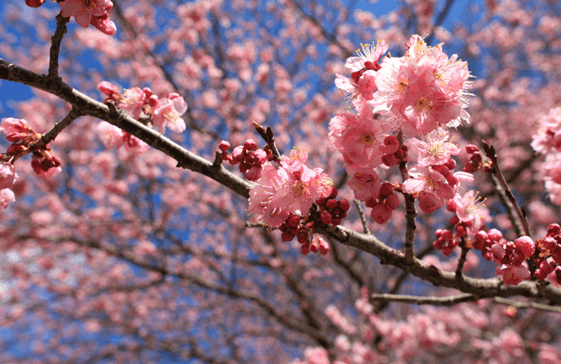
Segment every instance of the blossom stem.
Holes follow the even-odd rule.
[[[416,219],[415,199],[412,194],[403,193],[405,199],[406,209],[406,215],[407,227],[405,237],[405,255],[406,263],[410,265],[413,264],[415,256],[414,249],[414,244],[416,225],[415,219]],[[400,160],[399,167],[403,182],[405,182],[409,177],[407,166],[407,159]],[[403,132],[401,129],[397,135],[399,142],[399,147],[403,147]]]
[[[457,267],[455,272],[457,280],[461,281],[463,280],[463,276],[462,272],[464,265],[466,261],[467,254],[469,250],[466,246],[466,241],[465,237],[461,237],[461,255],[459,259]]]
[[[504,195],[501,199],[506,210],[510,210],[509,217],[515,228],[518,237],[525,235],[531,237],[529,229],[529,225],[526,217],[523,213],[507,183],[498,162],[498,159],[493,146],[490,146],[483,140],[483,148],[487,156],[493,162],[493,181],[500,195]],[[522,226],[517,222],[513,216],[512,209],[516,213]],[[504,197],[508,198],[510,204],[504,202],[507,200]],[[502,189],[499,189],[499,184]]]
[[[370,230],[367,225],[366,219],[360,201],[356,199],[355,198],[353,202],[355,203],[355,204],[359,213],[364,230],[365,234],[370,235],[372,234]]]
[[[57,23],[57,27],[54,34],[51,39],[50,57],[49,66],[48,76],[52,78],[58,78],[58,61],[62,39],[64,35],[67,31],[66,24],[69,22],[70,18],[65,18],[59,13],[56,17]]]

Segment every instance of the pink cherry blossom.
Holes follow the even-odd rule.
[[[501,275],[503,280],[505,284],[510,285],[517,285],[523,280],[530,278],[530,273],[527,267],[522,265],[520,266],[513,266],[502,264],[495,269],[495,275]]]
[[[375,170],[361,169],[346,183],[354,192],[355,198],[361,201],[366,201],[370,199],[377,199],[380,193],[381,183],[378,175]]]
[[[97,129],[98,135],[106,148],[110,149],[115,146],[117,150],[123,145],[124,141],[123,131],[119,128],[107,122],[103,121],[98,124]]]
[[[130,113],[133,118],[139,119],[142,113],[142,109],[145,104],[146,100],[146,95],[139,87],[133,87],[135,88],[127,89],[124,91],[120,100],[119,107]]]
[[[11,163],[7,163],[5,162],[1,164],[0,165],[0,190],[3,189],[10,188],[13,184],[16,179],[16,175],[14,167]]]
[[[175,94],[170,94],[165,98],[160,99],[154,110],[153,123],[156,128],[163,134],[165,131],[166,127],[177,133],[183,132],[186,128],[185,122],[181,116],[187,111],[188,106],[182,97],[174,93]]]
[[[7,188],[3,188],[5,189],[0,189],[0,206],[5,209],[8,207],[9,203],[12,203],[16,201],[14,192],[11,189]]]
[[[409,174],[410,178],[403,183],[403,192],[418,196],[423,191],[433,193],[441,198],[448,199],[452,198],[454,194],[454,190],[448,183],[445,177],[431,168],[416,165],[410,169]]]
[[[445,129],[439,128],[428,135],[425,142],[415,138],[410,139],[410,143],[417,155],[417,162],[419,165],[427,167],[431,165],[441,165],[446,163],[452,155],[457,155],[460,153],[460,149],[452,143],[448,142],[449,132]]]
[[[100,30],[109,35],[114,35],[116,29],[113,23],[107,19],[107,12],[114,6],[110,0],[65,0],[58,2],[62,10],[62,17],[71,17],[73,15],[79,25],[85,28],[91,23]]]
[[[249,212],[253,213],[257,219],[270,226],[279,226],[291,213],[305,215],[316,200],[322,197],[328,197],[332,189],[332,180],[319,168],[312,170],[300,162],[307,160],[307,153],[303,152],[300,148],[296,148],[291,155],[289,170],[282,166],[276,169],[269,163],[264,164],[261,177],[257,182],[256,186],[251,189],[249,203]],[[289,163],[286,159],[284,163]]]
[[[22,140],[27,139],[34,137],[36,133],[33,130],[28,124],[26,120],[21,119],[9,118],[3,118],[0,125],[0,130],[5,132],[7,141],[15,143],[22,142]]]
[[[456,205],[456,214],[461,221],[465,222],[479,220],[481,219],[481,210],[485,207],[482,201],[479,200],[477,193],[472,190],[470,190],[462,196],[460,194],[456,193],[453,199]]]

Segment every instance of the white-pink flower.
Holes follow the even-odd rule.
[[[366,201],[370,199],[375,199],[379,196],[381,187],[381,183],[378,175],[375,170],[371,169],[360,169],[346,184],[353,190],[355,198],[361,201]]]
[[[87,29],[90,23],[101,31],[109,35],[114,35],[116,31],[114,23],[108,20],[108,16],[107,12],[113,7],[112,1],[108,0],[65,0],[63,1],[58,1],[62,11],[62,16],[67,18],[73,16],[78,24]]]
[[[454,190],[448,183],[445,177],[441,174],[433,170],[433,169],[422,166],[416,165],[409,170],[409,176],[410,178],[405,181],[402,188],[404,192],[416,196],[422,192],[422,191],[434,193],[441,198],[450,199],[454,196]]]
[[[422,166],[439,165],[445,164],[449,160],[452,155],[457,155],[460,153],[460,149],[455,144],[448,142],[449,133],[446,129],[440,128],[429,134],[425,141],[413,138],[410,142],[413,151],[417,153],[417,163]]]
[[[1,164],[0,165],[0,190],[3,189],[10,188],[13,184],[17,178],[16,175],[14,167],[11,163],[7,163],[5,162]]]
[[[181,116],[187,111],[188,105],[182,97],[175,93],[170,93],[165,98],[159,99],[158,104],[154,109],[153,124],[161,133],[165,132],[166,127],[175,132],[179,133],[183,132],[186,128],[185,122]]]
[[[135,88],[127,89],[124,91],[119,103],[119,107],[130,113],[133,118],[139,119],[142,113],[142,109],[146,102],[146,95],[143,90],[138,87],[133,87]]]
[[[359,71],[363,69],[375,69],[379,67],[375,66],[379,61],[383,54],[388,50],[388,46],[384,40],[377,40],[376,44],[373,43],[369,44],[361,44],[361,49],[356,51],[358,56],[348,58],[344,66],[354,72]]]
[[[283,163],[287,168],[282,166],[276,169],[269,163],[264,164],[261,177],[250,191],[249,212],[254,214],[257,220],[271,226],[279,226],[292,213],[305,215],[316,200],[322,197],[327,197],[331,192],[333,181],[320,169],[311,169],[299,162],[307,159],[307,154],[303,157],[301,149],[291,154],[290,164]]]
[[[9,203],[11,203],[15,202],[15,195],[13,191],[10,189],[6,188],[0,190],[0,206],[4,208],[4,209],[7,208]]]
[[[530,278],[530,273],[527,267],[523,265],[517,266],[513,266],[502,264],[495,269],[495,275],[501,275],[504,283],[507,285],[517,285],[523,280]]]
[[[105,121],[101,121],[96,128],[99,136],[106,148],[110,149],[116,146],[116,149],[118,149],[122,146],[124,142],[124,138],[123,133],[121,129]]]

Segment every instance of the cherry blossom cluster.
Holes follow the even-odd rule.
[[[371,215],[377,223],[386,223],[391,216],[391,211],[398,207],[398,199],[388,195],[380,194],[382,183],[375,168],[387,168],[399,164],[402,172],[406,172],[407,152],[417,155],[417,164],[408,171],[408,178],[398,190],[419,199],[420,208],[427,213],[431,213],[444,206],[444,201],[451,199],[462,181],[473,181],[472,175],[464,172],[454,172],[457,163],[450,157],[459,153],[459,148],[448,141],[449,134],[446,128],[458,126],[462,120],[469,121],[470,117],[465,110],[468,104],[466,99],[470,76],[466,62],[458,61],[456,55],[449,57],[442,52],[442,44],[429,48],[420,35],[413,35],[406,45],[408,49],[403,57],[382,57],[389,48],[384,41],[363,45],[357,56],[348,58],[345,65],[351,72],[351,78],[337,74],[336,86],[348,96],[358,115],[347,113],[337,115],[331,119],[329,136],[334,146],[344,157],[347,173],[353,177],[347,183],[353,190],[357,199],[368,202],[367,207],[373,207]],[[427,137],[425,142],[413,137]],[[411,137],[407,142],[403,137]]]
[[[278,169],[269,162],[262,164],[262,175],[250,192],[249,205],[249,212],[255,215],[255,219],[271,227],[277,227],[292,215],[305,216],[316,201],[323,197],[327,198],[331,195],[333,182],[320,168],[310,169],[306,164],[308,157],[308,153],[300,148],[294,148],[291,152],[289,157],[281,156]]]
[[[0,130],[6,134],[6,139],[12,143],[8,148],[6,154],[0,154],[1,165],[0,166],[0,206],[6,208],[9,202],[15,202],[15,196],[12,190],[10,190],[17,178],[13,164],[15,160],[29,153],[33,154],[31,164],[35,173],[42,176],[49,176],[61,170],[60,166],[62,162],[53,153],[48,144],[38,147],[33,145],[41,139],[41,134],[35,132],[24,119],[4,118],[0,124]]]
[[[187,111],[188,106],[183,97],[175,93],[171,93],[162,98],[154,95],[148,87],[141,89],[137,87],[125,90],[121,93],[118,87],[106,81],[102,81],[97,86],[99,91],[106,95],[105,103],[110,100],[134,118],[138,120],[148,120],[159,131],[163,134],[167,128],[175,132],[179,133],[183,132],[186,128],[185,122],[181,116]],[[106,147],[111,149],[114,145],[118,150],[123,144],[128,151],[139,153],[147,151],[150,147],[139,139],[104,121],[102,121],[97,127],[98,134]]]
[[[298,214],[292,214],[278,227],[282,233],[281,237],[283,241],[287,242],[296,237],[301,246],[301,252],[304,256],[311,251],[315,253],[319,252],[324,255],[328,254],[329,248],[328,243],[320,237],[313,235],[314,231],[319,227],[328,225],[335,226],[339,225],[343,219],[347,216],[347,211],[351,208],[348,200],[344,199],[336,200],[337,194],[337,189],[332,187],[331,192],[328,196],[319,198],[312,207],[306,216],[302,216]]]
[[[446,202],[446,209],[451,212],[457,214],[449,220],[453,230],[443,229],[438,229],[435,233],[437,240],[432,244],[435,248],[442,251],[444,255],[449,256],[455,247],[460,246],[462,239],[466,242],[464,247],[474,247],[484,252],[485,257],[485,250],[483,245],[479,246],[477,240],[474,241],[477,233],[484,227],[484,223],[488,220],[488,211],[485,206],[483,201],[479,199],[477,194],[472,190],[470,190],[463,195],[459,193],[455,193],[454,197]]]
[[[182,116],[187,110],[188,106],[183,97],[176,93],[169,93],[165,97],[161,98],[153,94],[150,88],[146,87],[142,89],[136,87],[124,90],[122,94],[118,87],[106,81],[102,81],[97,85],[98,90],[107,96],[105,101],[112,100],[121,108],[126,111],[129,115],[138,120],[144,117],[148,117],[155,128],[163,134],[167,128],[179,134],[187,128]]]
[[[108,0],[59,0],[58,2],[61,7],[62,12],[62,16],[68,18],[73,16],[78,24],[86,29],[91,24],[99,30],[104,33],[111,36],[116,33],[116,27],[113,21],[109,20],[109,16],[108,12],[112,9],[113,5],[112,1]],[[44,0],[25,0],[27,5],[34,8],[39,7],[46,1]]]
[[[548,114],[543,116],[538,122],[538,128],[531,144],[533,148],[536,152],[545,156],[545,163],[542,169],[545,171],[545,187],[549,194],[551,201],[557,205],[561,205],[561,106],[550,110]]]
[[[260,179],[263,172],[263,166],[268,160],[272,160],[272,154],[267,152],[269,150],[267,146],[265,149],[258,148],[256,141],[253,139],[249,139],[244,142],[243,146],[238,146],[233,150],[231,156],[227,151],[231,148],[230,143],[226,141],[222,141],[219,146],[221,153],[221,161],[228,161],[233,165],[239,164],[239,168],[240,172],[245,174],[246,178],[251,181],[256,181]]]

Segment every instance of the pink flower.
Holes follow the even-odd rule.
[[[7,208],[9,203],[11,203],[15,202],[15,196],[14,192],[10,189],[6,188],[0,190],[0,204],[4,209]]]
[[[417,165],[410,169],[409,174],[410,178],[403,183],[403,192],[418,196],[423,191],[436,194],[439,198],[450,199],[454,196],[454,191],[443,175],[429,168]]]
[[[363,169],[356,173],[346,184],[353,190],[355,198],[361,201],[366,201],[370,199],[377,199],[380,193],[381,183],[378,175],[375,170],[371,169]]]
[[[372,112],[369,107],[365,107],[360,110],[360,116],[339,114],[330,121],[330,138],[337,149],[342,153],[347,164],[346,168],[349,174],[355,174],[358,169],[365,168],[374,168],[381,164],[383,153],[379,148],[385,148],[384,141],[385,136],[382,132],[381,123],[373,118]]]
[[[62,12],[62,16],[67,18],[73,16],[78,24],[86,29],[91,22],[98,29],[108,35],[114,35],[116,29],[113,22],[109,21],[107,13],[113,6],[113,3],[109,0],[65,0],[59,2]]]
[[[146,95],[138,86],[133,88],[125,90],[120,100],[119,105],[122,109],[130,113],[134,119],[139,119],[142,113],[142,109],[146,102]]]
[[[307,155],[292,159],[292,165],[287,169],[282,166],[276,170],[270,163],[264,163],[261,177],[257,182],[256,186],[251,189],[249,203],[249,212],[255,214],[257,219],[270,226],[279,226],[291,213],[303,215],[307,213],[314,202],[321,197],[327,197],[331,192],[333,181],[320,169],[312,170],[297,161],[307,159]],[[296,151],[290,156],[298,156],[300,152]]]
[[[348,58],[344,66],[352,71],[359,71],[363,69],[374,69],[379,68],[378,62],[382,56],[388,49],[388,45],[382,40],[377,40],[377,44],[361,44],[362,49],[356,51],[358,56]]]
[[[112,149],[115,145],[117,150],[122,146],[124,142],[124,138],[123,133],[121,129],[105,121],[103,121],[98,124],[97,129],[98,135],[107,149]]]
[[[150,146],[146,143],[138,138],[128,133],[122,131],[125,148],[127,151],[138,154],[144,153],[150,149]]]
[[[386,206],[388,205],[384,203],[379,203],[373,207],[371,213],[371,217],[376,223],[381,224],[385,224],[390,219],[392,215],[392,211],[390,207]]]
[[[460,153],[460,149],[452,143],[448,142],[449,132],[445,129],[439,128],[428,135],[426,142],[416,139],[411,139],[410,143],[414,151],[416,151],[418,157],[417,162],[420,166],[439,165],[445,164],[449,160],[452,155],[457,155]]]
[[[561,107],[550,109],[549,113],[541,118],[538,123],[538,132],[533,136],[533,140],[531,144],[535,151],[542,154],[546,154],[554,150],[561,152]]]
[[[376,79],[377,93],[374,97],[374,104],[386,103],[393,114],[401,120],[403,129],[406,135],[413,136],[429,133],[441,125],[456,126],[463,120],[469,121],[470,115],[464,110],[467,106],[466,91],[469,87],[467,66],[465,62],[458,61],[456,56],[449,58],[442,52],[441,46],[427,47],[421,37],[414,35],[408,43],[409,49],[403,58],[387,57],[383,60],[381,69],[377,72]]]
[[[476,193],[472,189],[462,196],[456,193],[453,200],[456,204],[456,214],[460,220],[460,221],[464,222],[473,221],[480,215],[479,211],[484,207],[483,203],[480,201]]]
[[[530,277],[530,273],[527,267],[523,266],[524,265],[518,266],[511,266],[503,264],[495,268],[495,275],[502,275],[502,278],[505,284],[510,285],[518,285],[521,281]]]
[[[175,93],[171,93],[165,98],[159,99],[158,105],[155,108],[153,118],[153,124],[161,133],[165,132],[166,127],[175,132],[179,133],[183,132],[186,128],[185,122],[181,116],[187,111],[188,106],[183,98]]]
[[[10,188],[16,180],[17,176],[16,176],[14,167],[12,164],[4,162],[5,163],[0,164],[0,190],[3,189]]]
[[[22,141],[22,139],[28,139],[35,136],[36,134],[31,127],[27,124],[26,120],[22,119],[10,118],[3,118],[0,125],[0,130],[3,130],[6,134],[6,139],[10,142],[14,143],[18,143]]]

